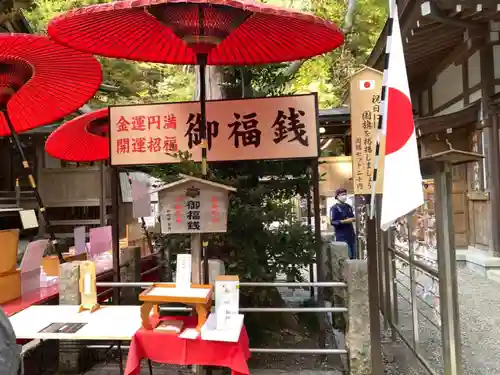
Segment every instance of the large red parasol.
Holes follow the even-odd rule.
[[[62,125],[49,136],[46,142],[45,149],[48,154],[58,159],[74,162],[84,162],[103,161],[109,159],[109,128],[108,109],[106,108],[79,116]]]
[[[99,63],[92,55],[79,52],[57,44],[46,37],[23,34],[0,34],[0,136],[11,135],[21,156],[24,169],[34,192],[41,212],[49,231],[51,242],[56,245],[57,242],[35,181],[32,170],[25,156],[23,148],[17,134],[41,126],[59,119],[81,107],[95,94],[102,80],[102,71]],[[64,262],[59,246],[56,247],[60,260]]]
[[[178,64],[198,64],[197,55],[206,54],[208,65],[254,65],[297,60],[321,54],[333,50],[343,43],[343,34],[336,25],[310,14],[272,6],[254,1],[244,0],[129,0],[89,6],[84,8],[72,10],[52,20],[48,28],[49,35],[59,42],[80,50],[106,56],[134,60]]]

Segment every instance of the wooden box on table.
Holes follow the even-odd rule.
[[[150,322],[150,313],[154,308],[154,314],[159,316],[159,305],[166,303],[181,303],[195,307],[198,318],[197,331],[199,332],[206,321],[212,305],[213,285],[198,285],[192,284],[189,289],[178,288],[175,284],[170,284],[156,283],[139,295],[139,301],[144,302],[141,308],[142,327],[150,331],[154,328]]]
[[[58,256],[54,255],[55,256],[47,256],[43,257],[42,262],[42,266],[47,276],[59,276],[60,270],[60,262]],[[87,253],[75,254],[67,253],[63,253],[63,257],[66,262],[77,261],[83,261],[87,260]]]
[[[19,240],[19,229],[14,229],[12,230],[6,230],[0,231],[0,244],[1,248],[0,253],[0,304],[19,298],[21,295],[21,274],[19,269],[17,269],[17,256]]]

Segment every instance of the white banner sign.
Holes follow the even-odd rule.
[[[315,94],[304,95],[251,99],[212,101],[207,102],[207,161],[253,160],[266,159],[304,158],[318,157],[317,118],[317,102]],[[183,102],[177,103],[119,106],[110,106],[110,129],[111,165],[159,164],[180,162],[174,155],[179,151],[189,151],[194,161],[201,161],[200,107],[199,102]]]

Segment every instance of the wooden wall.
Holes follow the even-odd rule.
[[[453,207],[456,244],[456,248],[466,248],[470,246],[482,249],[489,249],[491,240],[491,219],[489,191],[492,187],[488,184],[489,175],[488,171],[489,159],[483,162],[453,167]],[[481,56],[477,50],[462,62],[456,65],[452,63],[433,78],[431,76],[427,86],[418,93],[414,93],[417,102],[415,106],[420,116],[432,116],[448,114],[458,111],[469,105],[482,99],[482,89]],[[471,150],[488,156],[488,129],[477,131],[475,143],[471,141]],[[496,45],[493,49],[493,55],[495,70],[494,80],[495,92],[500,92],[500,46]]]
[[[101,189],[100,184],[100,174],[99,167],[80,167],[76,168],[43,169],[40,174],[40,193],[44,202],[47,207],[65,207],[88,206],[98,206],[99,204]],[[106,186],[110,187],[109,175],[110,174],[106,173]],[[107,189],[107,199],[110,200],[109,189]]]

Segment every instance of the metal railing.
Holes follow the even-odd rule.
[[[460,375],[462,372],[457,283],[452,203],[451,165],[444,163],[436,163],[434,173],[434,196],[432,208],[435,215],[435,241],[428,243],[426,248],[422,249],[422,243],[416,239],[418,232],[412,230],[413,221],[411,215],[396,225],[399,230],[397,238],[393,238],[379,253],[385,254],[380,263],[383,306],[382,311],[386,325],[391,327],[392,340],[399,338],[412,352],[427,374]],[[418,296],[425,284],[431,285],[431,304]],[[399,304],[406,302],[410,305],[405,315],[401,314],[403,310]],[[423,223],[417,221],[418,228],[422,228]],[[433,317],[428,316],[427,311],[434,313]],[[418,320],[421,315],[426,321]],[[425,327],[427,321],[432,323]],[[430,327],[432,333],[428,332]]]
[[[243,313],[262,312],[314,313],[344,313],[348,312],[347,307],[336,306],[338,307],[242,307],[238,310]],[[267,287],[290,288],[305,288],[310,287],[325,288],[329,287],[338,288],[347,288],[347,284],[342,282],[240,282],[240,287]],[[349,355],[346,348],[339,349],[325,348],[298,349],[294,348],[250,348],[250,351],[255,353],[294,354],[300,354],[321,355],[334,354]],[[96,287],[119,288],[147,288],[154,285],[152,284],[175,285],[175,283],[132,282],[131,282],[97,282]],[[193,310],[189,307],[170,307],[160,307],[160,311],[181,312],[188,312]],[[110,349],[109,345],[89,345],[88,348],[95,349]],[[127,346],[120,346],[122,350],[128,348]]]

